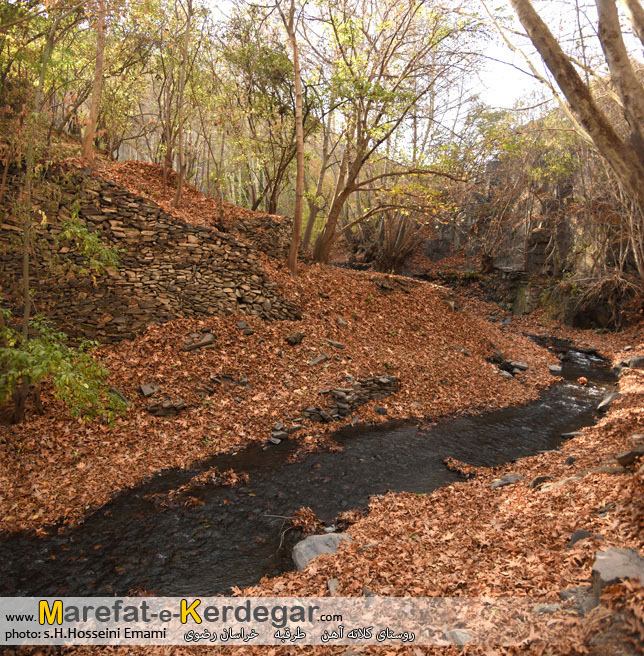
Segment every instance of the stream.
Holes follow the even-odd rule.
[[[283,518],[308,505],[329,526],[342,511],[366,507],[369,497],[391,490],[427,493],[463,478],[444,467],[443,459],[449,456],[476,466],[495,466],[560,446],[565,434],[594,423],[596,407],[604,393],[603,386],[614,381],[608,364],[594,353],[551,347],[562,353],[563,376],[570,382],[584,375],[593,385],[583,387],[567,382],[553,386],[532,404],[446,419],[427,431],[410,422],[390,422],[377,426],[361,426],[339,430],[333,437],[345,448],[342,452],[315,452],[296,462],[288,461],[298,448],[297,440],[287,440],[278,445],[252,445],[233,454],[215,456],[188,470],[165,470],[136,488],[123,491],[106,505],[89,515],[82,525],[69,529],[61,528],[43,539],[27,533],[0,536],[0,596],[101,596],[152,593],[158,596],[210,596],[229,593],[231,586],[255,585],[264,575],[276,575],[294,567],[289,554],[297,535]],[[188,482],[194,475],[215,466],[221,471],[247,472],[249,484],[232,487],[206,485],[189,493],[200,501],[192,506],[163,507],[149,495],[164,494]]]

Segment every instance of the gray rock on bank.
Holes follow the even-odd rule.
[[[351,538],[347,534],[341,533],[328,534],[309,536],[295,545],[292,552],[292,558],[298,570],[304,569],[311,560],[322,554],[330,554],[335,553],[340,545],[344,541],[351,542]]]
[[[644,558],[640,557],[634,549],[610,548],[605,550],[597,552],[592,570],[592,591],[595,602],[599,603],[601,592],[603,588],[628,578],[636,578],[644,585]]]

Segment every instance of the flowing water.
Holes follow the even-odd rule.
[[[547,390],[538,401],[522,406],[444,420],[428,431],[408,422],[391,422],[377,427],[365,426],[340,430],[334,437],[345,449],[341,452],[313,453],[296,462],[289,461],[297,449],[295,440],[267,446],[251,446],[236,453],[214,457],[189,470],[166,470],[136,488],[122,492],[113,501],[90,515],[82,525],[40,539],[29,533],[0,537],[0,596],[68,595],[92,596],[146,592],[170,596],[227,594],[232,586],[244,587],[258,582],[265,574],[274,575],[293,567],[289,554],[295,531],[284,532],[291,524],[282,518],[307,505],[328,525],[344,510],[366,507],[369,496],[392,490],[425,493],[460,479],[459,475],[447,470],[442,461],[447,455],[476,466],[494,466],[546,450],[556,449],[565,439],[562,435],[594,422],[594,411],[604,392],[600,387],[583,387],[564,382]],[[165,508],[153,496],[177,489],[196,474],[211,467],[249,473],[249,483],[238,487],[204,486],[190,493],[199,503]],[[598,383],[612,382],[608,367],[596,355],[569,351],[563,358],[564,376],[572,381],[581,375]]]

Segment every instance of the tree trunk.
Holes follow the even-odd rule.
[[[192,0],[187,0],[186,20],[185,35],[182,56],[182,63],[180,73],[178,103],[177,112],[179,169],[177,177],[177,182],[175,194],[172,204],[175,208],[179,206],[181,200],[186,168],[186,160],[184,150],[184,116],[183,112],[184,96],[186,73],[188,61],[188,54],[191,24],[193,9]]]
[[[301,239],[303,204],[304,164],[304,146],[301,75],[297,42],[294,24],[294,15],[295,11],[294,0],[292,0],[289,27],[289,34],[293,52],[295,91],[296,106],[295,111],[296,135],[296,176],[295,199],[295,208],[293,220],[293,228],[288,259],[288,265],[293,275],[297,275],[297,260]]]
[[[631,142],[640,159],[644,164],[644,90],[637,78],[626,49],[621,32],[615,0],[596,0],[599,18],[599,25],[598,32],[603,51],[608,64],[612,79],[621,97],[626,119],[631,129]]]
[[[89,118],[82,137],[82,157],[86,159],[90,162],[94,160],[94,153],[93,146],[96,132],[96,128],[101,101],[103,81],[104,57],[105,33],[106,5],[106,0],[99,0],[99,6],[97,18],[96,33],[97,37],[96,48],[96,61]]]
[[[622,5],[624,6],[626,10],[633,28],[644,46],[644,9],[638,0],[620,0]]]
[[[644,210],[644,186],[641,182],[644,178],[644,164],[633,148],[622,140],[605,115],[596,104],[588,88],[546,25],[534,9],[530,0],[510,0],[523,26],[548,67],[572,108],[587,131],[601,155],[606,159],[628,195],[640,208]]]

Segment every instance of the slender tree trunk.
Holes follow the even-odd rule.
[[[179,171],[178,172],[176,189],[173,201],[173,206],[178,207],[181,200],[186,169],[186,160],[184,150],[184,112],[183,112],[185,84],[188,61],[188,54],[190,39],[190,33],[193,10],[192,0],[187,0],[186,20],[185,35],[182,56],[182,63],[180,72],[178,106],[177,109],[178,143]]]
[[[294,0],[291,0],[288,29],[293,53],[295,92],[296,107],[295,112],[296,136],[296,176],[295,199],[295,208],[293,220],[293,229],[288,258],[288,265],[293,275],[297,275],[297,261],[301,238],[303,205],[304,165],[304,144],[302,98],[302,88],[299,55],[294,22],[295,9]]]
[[[102,95],[104,60],[105,30],[106,10],[106,0],[99,0],[99,6],[97,18],[96,33],[97,37],[96,48],[96,61],[89,118],[82,137],[82,157],[91,162],[94,158],[94,151],[93,146],[96,132],[96,128]]]
[[[54,20],[48,33],[43,52],[39,76],[32,102],[32,107],[29,115],[26,133],[28,137],[25,159],[25,181],[22,193],[20,208],[22,215],[22,230],[23,236],[22,251],[23,300],[24,304],[22,332],[22,342],[25,346],[29,337],[29,324],[31,317],[30,254],[33,239],[32,204],[32,194],[35,158],[35,145],[36,133],[42,107],[43,89],[46,70],[54,45],[56,32],[61,18],[60,14]],[[13,393],[14,407],[14,422],[19,423],[23,421],[25,416],[25,404],[30,382],[27,376],[23,376],[20,384]]]

